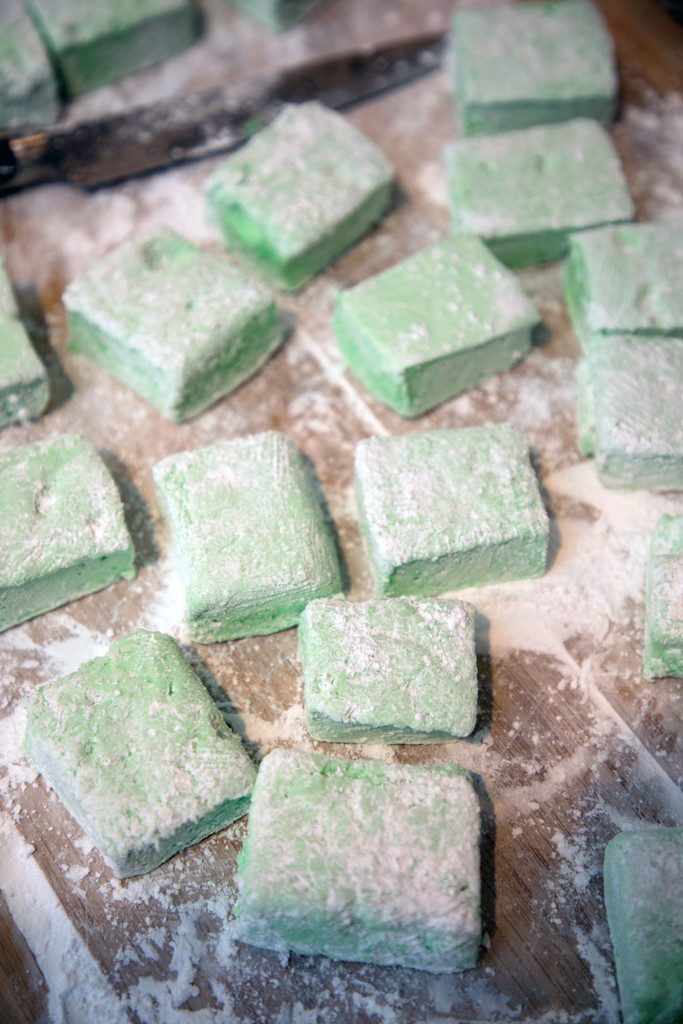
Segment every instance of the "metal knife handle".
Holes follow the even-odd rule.
[[[47,156],[51,139],[48,132],[38,132],[16,138],[0,137],[0,196],[16,189],[59,177],[58,169],[52,165]]]
[[[0,186],[7,184],[15,177],[18,169],[18,161],[11,145],[10,140],[4,138],[0,140]]]

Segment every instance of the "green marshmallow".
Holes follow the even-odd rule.
[[[500,264],[480,239],[473,236],[460,235],[422,251],[386,271],[338,295],[334,326],[339,346],[352,372],[375,396],[404,416],[415,416],[472,387],[493,374],[511,366],[527,352],[540,317],[513,274]]]
[[[40,771],[119,878],[149,872],[179,851],[223,828],[247,812],[256,772],[238,737],[227,726],[213,700],[170,636],[139,630],[113,644],[106,655],[87,662],[74,673],[39,687],[29,706],[24,748]]]
[[[493,426],[414,433],[398,437],[365,439],[356,446],[356,488],[360,523],[379,593],[386,596],[406,594],[427,595],[464,587],[542,575],[545,569],[549,531],[548,519],[529,458],[527,439],[508,423]]]
[[[24,0],[25,5],[43,39],[57,71],[63,90],[67,96],[73,96],[116,81],[127,75],[155,65],[189,47],[196,37],[199,23],[197,13],[192,0],[118,0],[114,3],[88,0]]]
[[[598,473],[605,486],[621,488],[642,488],[654,490],[683,489],[683,420],[681,416],[680,398],[683,391],[683,341],[679,338],[630,335],[602,335],[598,344],[591,344],[577,375],[580,398],[578,406],[580,446],[585,455],[595,454]]]
[[[453,42],[455,66],[455,94],[461,128],[465,136],[484,135],[551,122],[559,122],[586,116],[608,124],[615,111],[617,82],[611,39],[598,9],[589,0],[563,0],[559,1],[457,10],[454,19]]]
[[[295,290],[344,253],[384,216],[392,199],[393,169],[383,153],[345,118],[316,102],[287,106],[272,124],[258,132],[244,147],[223,162],[208,181],[206,192],[209,210],[223,236],[226,246],[242,254],[284,289]]]
[[[38,417],[47,407],[50,396],[48,378],[45,368],[36,354],[20,321],[14,317],[4,317],[0,313],[0,428],[11,424]]]
[[[221,256],[199,250],[189,242],[169,231],[152,237],[132,239],[105,255],[88,273],[72,282],[63,293],[69,320],[69,348],[90,357],[174,421],[190,419],[241,384],[257,370],[282,341],[282,325],[272,291]]]
[[[0,7],[0,131],[14,128],[52,124],[57,118],[59,110],[55,81],[50,63],[40,38],[24,9],[21,0],[2,0]]]
[[[624,1024],[679,1024],[683,1018],[683,828],[652,828],[647,830],[621,833],[610,841],[605,851],[604,868],[605,900],[610,933],[614,950],[622,1013]]]
[[[635,212],[617,154],[607,132],[594,120],[576,119],[562,124],[542,125],[486,137],[457,140],[447,153],[454,230],[480,235],[502,262],[515,267],[559,259],[565,254],[570,233],[608,223],[630,220]]]
[[[428,743],[468,736],[476,725],[478,688],[474,630],[475,610],[471,605],[455,600],[400,598],[354,602],[321,599],[308,605],[299,624],[299,656],[303,666],[304,700],[309,731],[316,739],[333,742]]]
[[[119,579],[132,579],[135,575],[133,546],[125,524],[122,504],[115,484],[91,442],[74,435],[65,435],[43,442],[39,442],[0,454],[0,630],[4,630],[82,596],[99,590]]]
[[[650,542],[646,579],[644,673],[647,679],[671,676],[683,677],[683,516],[664,515],[658,521]]]
[[[572,237],[566,268],[566,300],[576,331],[585,348],[604,334],[673,335],[683,336],[683,293],[679,284],[683,278],[683,227],[663,224],[632,224],[601,228]]]
[[[33,348],[19,317],[10,282],[1,259],[0,262],[0,427],[39,416],[48,406],[50,395],[49,383],[46,370]]]
[[[169,526],[179,575],[185,592],[188,630],[193,639],[207,643],[247,636],[269,634],[296,625],[305,606],[315,598],[339,595],[342,589],[339,566],[333,536],[325,520],[312,473],[298,449],[283,435],[273,431],[244,437],[168,457],[155,466],[153,472],[158,499]]]
[[[588,457],[594,456],[597,450],[596,439],[596,429],[591,380],[591,370],[587,359],[581,359],[576,366],[577,398],[578,445],[580,452]]]
[[[231,0],[239,7],[272,30],[279,31],[287,28],[304,17],[318,4],[320,0]]]
[[[480,816],[478,802],[468,774],[455,765],[427,767],[358,760],[352,762],[296,751],[274,750],[263,759],[255,785],[246,841],[238,860],[240,893],[237,909],[237,937],[243,941],[283,953],[322,954],[338,960],[400,965],[438,973],[460,971],[475,966],[481,936],[479,858]]]

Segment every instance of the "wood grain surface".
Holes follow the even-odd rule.
[[[250,382],[192,422],[176,426],[87,360],[68,353],[61,293],[66,283],[135,229],[168,224],[203,246],[221,248],[204,215],[201,185],[217,163],[212,160],[89,194],[59,184],[15,195],[0,203],[0,239],[27,323],[50,372],[54,396],[46,417],[0,433],[0,451],[74,429],[92,438],[120,486],[138,555],[138,576],[0,635],[0,735],[6,747],[0,781],[2,807],[0,901],[0,1018],[8,1022],[123,1020],[142,1022],[343,1022],[532,1021],[569,1024],[618,1021],[618,1004],[602,894],[602,852],[613,833],[636,824],[683,824],[682,682],[676,679],[647,685],[641,677],[643,563],[648,532],[661,510],[683,511],[682,496],[605,492],[576,447],[574,365],[580,352],[563,304],[561,267],[531,268],[519,276],[545,320],[549,336],[522,364],[413,422],[386,410],[346,373],[329,326],[334,294],[448,233],[449,220],[441,152],[455,133],[447,69],[355,110],[348,116],[383,148],[398,168],[401,196],[387,220],[338,264],[298,295],[280,298],[297,323],[289,341]],[[136,626],[166,629],[176,637],[256,759],[277,745],[430,764],[455,759],[473,771],[484,817],[482,876],[486,935],[479,966],[461,976],[442,976],[292,956],[288,960],[232,941],[235,864],[245,829],[244,820],[185,852],[147,877],[118,883],[56,798],[14,750],[21,725],[20,701],[38,684],[75,667]],[[186,643],[167,537],[154,502],[150,467],[169,453],[258,430],[281,429],[311,457],[330,505],[355,599],[371,593],[357,528],[351,481],[354,445],[365,436],[509,420],[527,431],[553,523],[551,561],[545,578],[466,592],[477,608],[481,696],[478,728],[471,740],[428,747],[365,748],[314,743],[304,731],[295,631],[212,646]],[[336,0],[301,28],[274,38],[217,2],[209,6],[209,36],[185,57],[79,101],[67,117],[89,115],[308,56],[448,26],[453,0],[379,2]],[[683,220],[683,34],[656,0],[599,0],[614,35],[624,86],[624,107],[614,133],[641,217]]]

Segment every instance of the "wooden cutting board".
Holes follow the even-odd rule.
[[[1,245],[31,328],[51,373],[54,398],[45,418],[0,433],[0,451],[74,429],[93,439],[120,485],[139,556],[139,576],[0,635],[0,966],[0,1021],[65,1021],[218,1022],[345,1022],[536,1021],[578,1024],[618,1020],[612,954],[605,920],[601,872],[603,848],[614,832],[641,824],[683,824],[682,681],[647,684],[641,678],[644,558],[649,531],[661,511],[683,512],[683,496],[605,491],[576,447],[574,367],[579,351],[563,302],[561,267],[524,270],[519,277],[544,316],[550,338],[519,366],[414,422],[406,422],[377,404],[344,370],[329,326],[334,294],[449,232],[441,151],[455,133],[446,70],[354,111],[349,117],[385,150],[398,168],[402,198],[382,226],[300,295],[281,300],[296,318],[296,330],[285,346],[251,382],[188,425],[173,425],[87,360],[68,354],[60,292],[69,280],[133,230],[167,224],[200,244],[220,248],[205,220],[200,187],[217,162],[209,161],[89,194],[59,184],[13,196],[0,204]],[[459,762],[473,770],[484,813],[483,874],[486,938],[478,968],[463,975],[436,977],[413,971],[334,963],[323,958],[281,957],[233,941],[234,865],[246,827],[243,821],[187,851],[147,877],[119,883],[21,754],[21,699],[39,684],[76,667],[136,626],[164,629],[176,635],[257,759],[277,745],[418,763]],[[165,454],[258,430],[282,429],[312,457],[337,526],[355,598],[370,595],[369,578],[359,541],[351,483],[354,445],[365,436],[509,420],[528,432],[552,519],[552,560],[545,578],[466,592],[477,607],[481,704],[479,728],[470,740],[432,747],[354,748],[313,743],[304,730],[295,631],[213,646],[186,645],[168,541],[154,503],[150,467]],[[447,26],[453,2],[338,0],[286,37],[271,37],[217,1],[209,6],[209,36],[184,58],[78,101],[72,116],[110,110],[305,56]],[[642,218],[683,221],[683,34],[656,0],[601,0],[620,55],[625,104],[614,134]]]

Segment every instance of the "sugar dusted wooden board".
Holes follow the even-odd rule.
[[[517,367],[411,424],[383,409],[345,374],[329,327],[334,293],[448,233],[441,153],[455,130],[444,73],[354,111],[351,119],[385,149],[398,168],[404,198],[381,228],[299,296],[283,300],[297,317],[297,330],[283,350],[248,385],[191,423],[176,427],[92,364],[67,352],[60,294],[66,282],[137,227],[168,224],[203,246],[219,244],[204,220],[201,185],[216,163],[206,162],[91,194],[56,185],[14,196],[0,204],[0,238],[25,310],[41,334],[40,303],[47,312],[55,400],[46,418],[0,433],[0,450],[72,429],[87,433],[103,453],[123,492],[142,563],[138,576],[0,636],[0,877],[5,900],[0,913],[0,1020],[39,1021],[62,1004],[70,1013],[89,999],[84,1019],[122,1020],[121,1000],[133,1021],[357,1022],[472,1021],[612,1022],[618,1020],[613,968],[602,899],[601,860],[605,843],[617,830],[644,823],[682,823],[681,681],[645,684],[640,675],[643,617],[642,587],[648,532],[661,511],[683,511],[683,497],[606,492],[576,450],[573,369],[579,348],[566,316],[558,267],[531,269],[519,276],[550,327],[550,340]],[[487,941],[477,970],[453,978],[274,955],[234,944],[231,926],[235,863],[245,826],[239,823],[178,857],[148,877],[119,884],[19,752],[21,695],[101,651],[135,626],[163,627],[182,638],[168,542],[154,505],[150,468],[164,454],[261,429],[283,429],[314,460],[334,514],[357,598],[368,594],[369,579],[357,535],[351,483],[354,444],[367,435],[505,421],[529,431],[553,519],[552,566],[544,579],[463,592],[478,608],[482,719],[474,739],[431,748],[369,748],[368,755],[426,764],[456,759],[476,773],[486,824],[483,852]],[[628,104],[614,133],[642,217],[683,220],[683,98],[683,36],[656,0],[602,0],[621,56]],[[283,59],[447,25],[452,0],[433,0],[429,16],[412,0],[369,5],[360,0],[338,0],[300,29],[276,40],[215,2],[209,39],[171,65],[78,101],[77,111],[94,113],[177,89],[213,83],[226,67],[236,76],[279,54]],[[359,756],[359,749],[311,743],[304,730],[295,633],[186,649],[257,757],[278,744]]]

